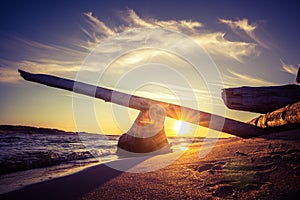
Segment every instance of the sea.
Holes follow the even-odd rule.
[[[68,133],[44,129],[36,129],[30,131],[21,129],[17,129],[13,131],[0,131],[0,194],[15,190],[28,185],[39,182],[75,173],[88,167],[99,164],[119,159],[116,153],[119,136],[87,133]],[[198,140],[199,143],[202,139],[178,137],[168,138],[170,144],[173,152],[186,150],[191,142]]]

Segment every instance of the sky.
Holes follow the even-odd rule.
[[[54,128],[72,131],[82,131],[113,134],[120,134],[128,130],[139,112],[90,98],[51,88],[22,80],[16,69],[21,69],[34,73],[48,74],[87,82],[133,94],[170,102],[202,110],[246,122],[260,114],[228,110],[221,99],[221,88],[246,86],[260,86],[293,84],[300,64],[299,54],[300,50],[300,40],[299,36],[300,26],[299,5],[293,1],[130,1],[26,1],[2,0],[0,10],[0,92],[1,96],[0,107],[0,124],[24,125]],[[169,120],[166,125],[170,135],[174,134],[175,121]],[[200,135],[206,135],[205,131],[196,129]]]

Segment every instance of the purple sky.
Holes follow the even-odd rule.
[[[111,41],[109,48],[112,56],[118,45],[133,44],[134,40],[142,43],[142,38],[130,37],[119,42],[112,42],[114,37],[136,29],[153,29],[162,28],[178,32],[188,37],[207,51],[220,72],[224,87],[229,87],[247,85],[253,86],[290,84],[295,82],[295,75],[299,66],[300,39],[299,35],[300,27],[299,4],[292,1],[242,1],[208,1],[204,3],[200,1],[90,1],[66,1],[62,2],[46,1],[21,1],[6,0],[1,1],[0,12],[1,17],[0,24],[0,91],[1,95],[0,108],[0,124],[17,124],[50,127],[73,130],[79,127],[74,123],[72,94],[64,91],[48,88],[21,80],[17,72],[18,68],[37,73],[46,73],[74,79],[92,50],[106,41]],[[125,131],[122,125],[111,125],[114,119],[107,119],[105,126],[102,130],[86,122],[86,126],[81,127],[84,131],[118,133]],[[258,114],[231,111],[227,110],[227,116],[245,122]],[[140,52],[132,57],[139,58],[150,54],[146,52]],[[99,103],[99,106],[109,113],[109,107]],[[145,91],[141,90],[140,94],[151,94],[151,88]],[[113,87],[112,83],[103,82],[104,86]],[[171,41],[167,36],[162,43]],[[175,88],[183,85],[172,84]]]

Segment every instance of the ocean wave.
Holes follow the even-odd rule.
[[[0,156],[0,175],[15,172],[58,165],[63,163],[67,163],[80,161],[84,162],[93,159],[97,161],[104,157],[110,156],[115,154],[116,142],[118,137],[108,137],[104,140],[100,137],[94,134],[84,134],[84,137],[81,137],[77,134],[52,134],[50,131],[48,135],[44,132],[41,134],[37,132],[35,134],[21,133],[18,129],[17,133],[8,132],[0,134],[0,151],[2,152]],[[85,137],[85,140],[81,139]]]
[[[20,154],[9,158],[2,158],[0,161],[1,161],[0,166],[0,175],[4,174],[31,169],[51,166],[59,164],[66,162],[77,160],[83,160],[87,159],[94,158],[92,154],[88,151],[83,151],[81,152],[71,152],[67,154],[65,153],[61,154],[56,152],[31,152],[23,153],[21,156]]]
[[[100,134],[89,134],[85,133],[71,134],[57,134],[57,131],[46,134],[45,130],[40,134],[37,129],[34,134],[23,133],[19,131],[15,133],[10,132],[0,134],[0,159],[0,175],[15,172],[58,165],[65,163],[71,163],[97,162],[102,161],[107,162],[118,158],[116,154],[117,144],[119,136],[108,136]],[[169,138],[169,141],[172,146],[173,151],[177,151],[185,149],[189,144],[193,142],[194,138]]]

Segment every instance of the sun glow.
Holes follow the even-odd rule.
[[[187,133],[191,130],[190,124],[189,123],[184,121],[179,120],[175,122],[174,129],[178,135],[183,135]]]

